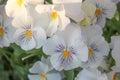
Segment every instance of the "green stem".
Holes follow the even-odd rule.
[[[31,54],[22,58],[22,61],[24,61],[24,60],[34,56],[38,54]]]

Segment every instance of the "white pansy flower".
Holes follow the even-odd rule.
[[[63,5],[38,5],[36,8],[37,12],[41,14],[39,15],[44,14],[43,16],[45,16],[43,18],[45,19],[41,22],[46,21],[43,23],[47,22],[45,23],[49,25],[45,26],[46,27],[46,31],[48,36],[52,36],[57,30],[64,30],[64,29],[70,22],[69,18],[65,16],[65,10]]]
[[[51,56],[50,60],[52,65],[55,69],[60,71],[64,69],[64,70],[68,70],[73,69],[79,67],[81,61],[85,62],[86,61],[88,60],[88,49],[86,45],[85,43],[84,45],[84,43],[81,36],[81,32],[79,26],[73,23],[72,23],[68,25],[64,31],[61,31],[57,32],[57,34],[47,40],[46,44],[43,47],[43,52],[46,53],[46,54]]]
[[[14,35],[15,43],[21,47],[22,49],[26,50],[30,50],[34,48],[41,48],[44,43],[46,39],[46,34],[44,30],[45,29],[40,28],[42,27],[38,25],[35,25],[33,21],[32,22],[31,17],[27,16],[23,16],[25,17],[18,17],[14,19],[14,26],[17,27],[16,31]]]
[[[107,56],[109,52],[109,46],[107,42],[105,40],[103,36],[102,38],[102,32],[103,34],[101,27],[98,25],[93,25],[89,26],[81,26],[82,36],[83,34],[84,40],[86,43],[89,49],[88,51],[89,53],[89,58],[87,62],[82,64],[84,68],[85,67],[89,67],[88,66],[92,67],[96,67],[100,66],[100,65],[103,61],[104,60],[104,56]]]
[[[90,19],[93,21],[95,21],[91,23],[95,24],[98,24],[102,27],[106,26],[105,25],[106,18],[111,19],[112,19],[114,15],[116,10],[116,6],[112,1],[108,0],[85,0],[89,3],[90,3],[94,4],[92,5],[96,7],[96,9],[97,10],[93,11],[94,13],[95,11],[94,15],[96,15],[92,18]],[[94,7],[91,7],[90,8],[92,10],[94,10],[95,8]],[[89,7],[90,6],[86,6],[88,9]],[[90,10],[87,11],[90,11],[91,12]],[[86,14],[88,14],[87,12]],[[109,5],[111,6],[108,6]]]
[[[13,35],[15,31],[16,30],[12,27],[11,23],[12,19],[8,18],[5,12],[5,5],[0,5],[0,47],[8,47],[10,44],[11,43],[13,42]]]
[[[101,73],[100,71],[95,68],[85,68],[80,72],[79,73],[75,79],[76,80],[108,80],[107,75],[105,73]]]
[[[107,42],[105,41],[104,37],[100,36],[96,36],[92,37],[91,39],[88,39],[90,40],[86,42],[88,43],[86,43],[88,47],[88,55],[89,53],[88,61],[84,63],[83,62],[83,67],[89,67],[87,66],[92,67],[96,67],[100,66],[100,65],[102,62],[105,56],[107,56],[109,53],[109,46]]]
[[[120,36],[112,36],[111,39],[111,44],[110,45],[112,49],[112,56],[115,61],[116,65],[120,66],[120,59],[119,61],[120,53],[120,48],[119,50],[120,46]]]
[[[62,78],[59,72],[50,70],[49,69],[48,65],[40,61],[37,61],[33,66],[33,67],[29,69],[29,72],[32,73],[28,75],[29,80],[62,80]]]
[[[36,4],[43,3],[45,2],[42,0],[8,0],[5,8],[6,8],[6,12],[9,17],[15,17],[17,15],[21,14],[26,13],[26,9],[25,5],[28,4],[34,4],[32,5]]]

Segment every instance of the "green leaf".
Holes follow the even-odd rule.
[[[52,1],[53,0],[46,0],[48,3],[53,4]]]
[[[26,52],[20,48],[20,47],[15,44],[12,44],[11,46],[14,50],[14,55],[17,57]]]
[[[0,71],[0,80],[9,80],[8,75],[9,74],[5,71]]]
[[[0,80],[9,80],[8,77],[9,79],[7,71],[4,70],[4,67],[2,63],[0,61]]]
[[[120,3],[117,4],[117,9],[119,12],[120,14]]]
[[[74,70],[70,70],[68,71],[64,71],[64,74],[66,78],[65,80],[73,80],[74,78]]]

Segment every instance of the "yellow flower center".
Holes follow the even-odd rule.
[[[46,80],[46,74],[40,74],[40,78],[43,80]]]
[[[88,51],[89,56],[92,56],[93,52],[91,48],[89,48]]]
[[[31,37],[32,35],[32,30],[28,29],[30,30],[26,30],[25,35],[27,37]]]
[[[56,20],[58,17],[59,16],[57,12],[55,11],[54,10],[51,14],[52,19]]]
[[[101,15],[101,11],[98,7],[95,12],[96,15]]]
[[[113,80],[117,80],[117,75],[116,72],[113,76]]]
[[[69,50],[64,50],[63,53],[63,57],[68,58],[70,57],[70,53]]]
[[[3,36],[5,31],[4,30],[3,28],[0,28],[0,36]]]
[[[18,6],[22,6],[23,2],[23,0],[18,0],[17,3]]]

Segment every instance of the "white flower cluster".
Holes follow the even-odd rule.
[[[111,39],[110,48],[108,42],[105,40],[103,36],[102,37],[103,32],[102,30],[105,25],[106,21],[106,17],[108,19],[112,19],[114,16],[116,9],[116,4],[120,1],[118,0],[83,0],[85,1],[79,0],[52,0],[53,4],[49,4],[49,3],[43,0],[8,0],[6,4],[7,5],[1,5],[0,8],[0,47],[8,47],[11,43],[15,43],[20,46],[23,50],[29,50],[42,48],[43,52],[50,57],[48,59],[42,58],[41,61],[37,61],[29,71],[32,74],[28,75],[29,80],[62,80],[63,76],[61,75],[60,71],[65,70],[69,70],[74,69],[80,67],[84,69],[76,76],[75,80],[119,80],[118,75],[120,71],[120,41],[120,37],[118,36],[113,36]],[[104,62],[105,56],[108,56],[111,47],[112,51],[112,56],[114,59],[116,63],[111,72],[108,73],[102,72],[97,68],[100,67],[100,66],[104,68],[106,64]]]

